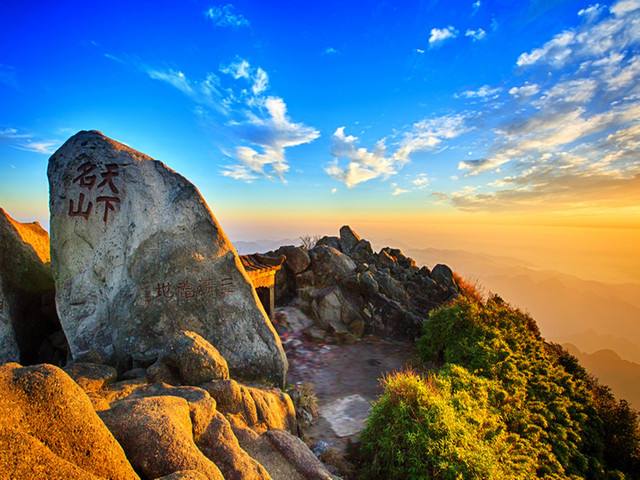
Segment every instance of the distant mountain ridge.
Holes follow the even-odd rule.
[[[575,344],[580,350],[590,352],[603,349],[611,349],[627,360],[640,362],[640,284],[614,284],[583,279],[561,272],[537,269],[531,265],[509,257],[500,257],[457,250],[412,249],[407,252],[418,262],[428,266],[438,262],[445,262],[471,282],[477,281],[485,290],[499,293],[504,299],[530,313],[537,321],[545,337],[561,343],[568,342]]]
[[[615,395],[619,398],[625,399],[635,408],[640,410],[640,364],[623,360],[615,351],[608,349],[602,349],[590,354],[581,351],[574,345],[570,343],[566,343],[562,346],[578,359],[581,365],[602,382],[610,386]]]

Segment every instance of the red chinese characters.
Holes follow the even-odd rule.
[[[107,224],[109,217],[109,212],[115,212],[115,206],[121,202],[119,195],[120,191],[114,181],[115,178],[120,176],[119,169],[120,165],[113,163],[104,165],[104,169],[99,170],[97,165],[89,159],[77,168],[77,176],[73,179],[72,183],[87,191],[85,192],[80,191],[76,203],[73,199],[69,199],[68,216],[73,217],[79,216],[88,220],[93,211],[94,204],[88,197],[96,184],[99,174],[101,179],[96,188],[98,194],[95,200],[96,204],[103,204],[103,212],[102,219]]]

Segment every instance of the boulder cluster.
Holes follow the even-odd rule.
[[[19,223],[0,208],[0,477],[15,479],[130,479],[325,480],[335,478],[297,435],[300,428],[291,398],[284,391],[288,364],[280,338],[264,310],[236,251],[195,186],[162,163],[94,131],[82,131],[70,138],[49,160],[51,239],[38,223]],[[287,257],[276,278],[278,304],[291,303],[313,320],[306,328],[311,335],[349,341],[368,333],[404,338],[416,335],[429,310],[458,294],[456,284],[448,267],[420,268],[399,250],[384,248],[375,254],[370,243],[345,226],[338,237],[323,237],[310,249],[288,245],[273,253]]]
[[[223,479],[232,480],[277,479],[298,480],[334,478],[299,437],[293,400],[283,390],[288,365],[279,337],[264,311],[237,254],[195,186],[162,163],[94,131],[75,134],[49,159],[51,238],[37,223],[21,224],[0,209],[0,477],[14,479]]]
[[[0,365],[0,472],[14,479],[168,479],[263,480],[284,478],[294,480],[334,478],[298,437],[294,406],[289,396],[278,389],[245,385],[230,378],[226,362],[216,349],[196,333],[184,331],[171,338],[159,360],[166,368],[135,369],[119,375],[115,368],[103,364],[72,362],[62,369],[49,364],[24,367],[17,363]]]
[[[366,334],[373,334],[389,338],[412,338],[418,335],[429,311],[457,295],[458,289],[451,269],[445,265],[437,265],[431,270],[425,266],[418,267],[413,259],[404,255],[400,250],[386,247],[375,253],[370,242],[362,238],[348,226],[342,226],[339,237],[329,236],[321,237],[311,249],[300,246],[283,246],[269,255],[286,255],[285,267],[276,274],[277,302],[281,305],[290,304],[299,308],[313,320],[313,325],[307,328],[307,333],[315,337],[330,335],[346,341],[352,340]]]

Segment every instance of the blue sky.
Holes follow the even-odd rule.
[[[302,211],[388,213],[419,210],[437,212],[556,212],[614,211],[637,219],[640,196],[640,55],[640,0],[595,3],[582,1],[263,2],[235,1],[231,3],[192,0],[181,2],[40,2],[6,1],[0,9],[0,203],[21,219],[38,218],[46,224],[47,206],[46,163],[49,155],[67,138],[80,129],[96,129],[161,160],[193,180],[216,210]]]

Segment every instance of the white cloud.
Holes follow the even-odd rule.
[[[258,95],[264,92],[268,87],[268,83],[269,81],[267,73],[261,68],[259,66],[257,69],[252,87],[252,91],[254,95]]]
[[[250,79],[250,65],[248,61],[244,59],[237,57],[234,61],[227,65],[220,68],[221,72],[232,76],[236,80],[241,78]]]
[[[61,142],[54,140],[44,140],[36,138],[34,134],[20,131],[15,128],[4,128],[0,130],[0,142],[6,143],[15,148],[20,150],[43,154],[52,154],[61,143]]]
[[[568,63],[584,58],[604,57],[612,53],[640,43],[640,0],[624,0],[616,3],[610,9],[611,14],[599,20],[594,16],[591,21],[584,23],[575,29],[567,30],[558,34],[540,47],[521,54],[518,58],[516,64],[521,67],[530,66],[536,64],[547,64],[557,68],[564,66]],[[582,15],[585,16],[596,11],[588,8],[583,11]],[[596,9],[600,11],[604,9]]]
[[[572,51],[570,47],[575,38],[575,34],[570,31],[565,31],[555,36],[541,47],[533,50],[529,53],[522,53],[519,57],[516,62],[519,67],[528,66],[544,60],[553,65],[562,65],[567,58],[571,55]]]
[[[421,151],[433,150],[445,140],[455,138],[466,130],[464,115],[458,114],[426,119],[415,123],[409,131],[402,134],[396,149],[392,154],[388,154],[385,139],[378,140],[372,150],[357,146],[359,139],[352,135],[345,134],[345,127],[338,127],[333,135],[331,153],[334,158],[325,168],[325,172],[335,179],[342,182],[349,188],[368,181],[378,178],[386,179],[398,173],[400,169],[410,161],[410,157],[416,152]],[[340,159],[346,159],[346,165],[340,164]]]
[[[249,168],[244,165],[238,164],[233,165],[228,165],[224,167],[221,172],[222,175],[233,179],[250,183],[259,178],[258,176],[251,172]]]
[[[467,90],[455,95],[456,97],[469,98],[479,98],[483,99],[494,98],[503,90],[499,87],[491,87],[488,85],[484,85],[476,90]]]
[[[479,0],[477,0],[472,3],[472,13],[475,14],[479,9],[481,5],[481,1]]]
[[[397,173],[398,165],[394,159],[386,156],[386,147],[383,140],[378,141],[374,150],[370,151],[365,148],[357,147],[358,137],[344,134],[345,127],[338,127],[333,135],[331,152],[334,160],[325,168],[325,172],[333,178],[342,182],[350,189],[360,183],[380,177],[386,178]],[[339,165],[339,158],[346,158],[349,162],[344,168]]]
[[[338,53],[338,50],[332,47],[328,47],[324,49],[323,54],[326,55],[334,55]]]
[[[225,112],[226,110],[219,87],[220,83],[218,77],[212,73],[207,74],[204,80],[197,82],[190,81],[182,71],[169,69],[170,70],[160,70],[150,69],[146,71],[150,78],[167,83],[189,97],[195,102],[199,104],[205,105],[220,112]]]
[[[430,181],[427,174],[425,173],[420,173],[411,182],[413,186],[419,189],[423,189],[429,185]]]
[[[236,159],[251,172],[259,174],[270,178],[274,175],[282,180],[289,167],[285,157],[285,149],[312,142],[320,136],[319,132],[315,129],[302,124],[292,122],[287,115],[287,108],[284,100],[278,97],[266,97],[257,112],[248,114],[246,120],[241,122],[233,122],[230,127],[242,140],[255,146],[255,148],[244,145],[236,148]]]
[[[428,40],[429,43],[432,47],[445,41],[457,37],[458,31],[452,26],[448,26],[444,28],[432,28],[430,32],[430,36]]]
[[[526,83],[519,87],[513,87],[507,92],[511,95],[515,97],[529,97],[537,94],[540,90],[539,84],[531,83]]]
[[[586,78],[570,80],[558,83],[544,93],[535,105],[541,106],[546,104],[556,108],[562,103],[583,104],[588,103],[595,95],[598,84],[594,79]]]
[[[454,114],[422,120],[414,124],[411,131],[405,133],[399,147],[394,154],[394,158],[399,162],[403,164],[407,163],[411,155],[417,151],[429,150],[434,148],[441,144],[443,140],[452,139],[463,133],[468,129],[465,124],[466,116],[463,114]]]
[[[401,187],[394,183],[390,186],[392,186],[392,196],[398,196],[402,194],[410,192],[408,191],[410,190]]]
[[[614,15],[619,16],[623,16],[640,8],[640,0],[622,0],[611,6],[610,10]]]
[[[230,178],[250,182],[262,177],[279,179],[285,182],[285,175],[290,169],[285,153],[286,149],[311,142],[320,136],[318,131],[301,123],[294,122],[289,118],[285,101],[280,97],[263,95],[269,87],[269,78],[267,72],[260,67],[255,68],[245,59],[237,58],[231,64],[221,67],[220,71],[227,74],[236,81],[241,80],[249,84],[250,88],[238,88],[234,85],[223,87],[221,80],[214,73],[209,73],[205,79],[200,82],[189,80],[183,72],[172,70],[147,70],[148,75],[152,78],[168,83],[190,98],[197,104],[196,111],[200,117],[206,120],[212,110],[222,117],[214,122],[218,131],[236,144],[232,154],[225,154],[229,157],[233,156],[236,162],[222,167],[221,174]]]
[[[233,27],[231,28],[245,27],[249,26],[249,21],[241,14],[235,12],[235,7],[231,4],[227,4],[222,6],[215,6],[211,7],[205,11],[205,16],[212,21],[215,26],[222,27]]]
[[[27,151],[44,154],[52,154],[60,144],[60,142],[54,141],[34,141],[30,140],[23,143],[16,145],[16,148]]]
[[[416,48],[416,53],[420,54],[424,54],[425,52],[425,50],[424,49]]]
[[[479,28],[477,29],[467,29],[465,33],[465,37],[471,37],[473,41],[478,41],[484,39],[486,36],[486,32],[483,28]]]
[[[578,12],[578,16],[584,17],[588,21],[592,21],[596,19],[606,8],[598,3],[597,3],[588,6],[588,7],[580,9]]]

